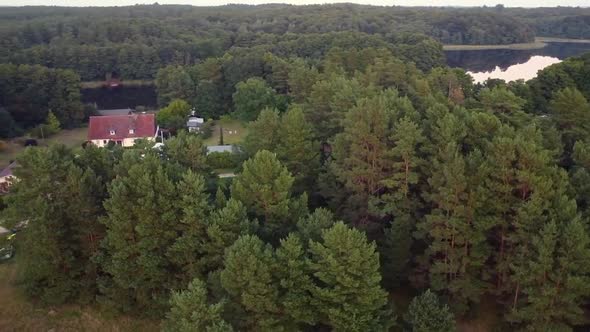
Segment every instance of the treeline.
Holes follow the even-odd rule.
[[[419,34],[396,34],[385,37],[355,32],[334,32],[336,33],[274,35],[270,34],[245,34],[234,37],[231,50],[229,44],[222,46],[218,45],[222,39],[215,39],[215,42],[201,41],[190,43],[175,41],[158,42],[152,45],[127,43],[104,46],[70,44],[51,46],[37,46],[18,52],[11,52],[3,58],[4,62],[41,64],[54,68],[65,68],[74,70],[85,80],[101,80],[110,74],[125,79],[153,79],[159,69],[168,65],[187,65],[200,63],[211,57],[220,57],[225,54],[254,57],[246,53],[258,54],[267,52],[286,57],[294,56],[315,59],[321,58],[332,47],[346,47],[362,48],[371,46],[389,48],[411,60],[416,59],[417,65],[425,71],[435,65],[444,65],[444,56],[441,45],[430,38]]]
[[[590,39],[590,8],[580,7],[555,7],[553,8],[537,8],[525,9],[521,8],[501,9],[506,13],[520,21],[525,23],[534,28],[538,36],[570,38],[579,39]]]
[[[454,331],[453,317],[468,319],[481,313],[478,306],[495,302],[499,310],[498,330],[562,331],[588,323],[586,305],[589,295],[590,238],[588,232],[590,173],[590,108],[587,81],[590,55],[552,66],[530,84],[492,81],[476,86],[463,71],[440,68],[424,73],[383,49],[335,50],[316,65],[269,56],[271,70],[266,77],[243,77],[231,97],[233,116],[253,121],[239,153],[245,160],[232,182],[214,177],[200,137],[183,133],[167,141],[161,152],[145,142],[130,150],[92,148],[72,150],[60,146],[28,150],[19,158],[18,181],[7,197],[3,217],[12,225],[28,219],[28,225],[18,237],[21,284],[29,295],[53,303],[73,301],[94,302],[123,311],[166,318],[163,327],[172,331],[290,330],[387,331],[392,325],[416,331]],[[389,298],[404,288],[420,294],[403,314]],[[540,91],[549,91],[546,110],[531,109]],[[555,72],[570,75],[563,85],[549,85]],[[168,74],[172,78],[196,70],[199,78],[201,68],[189,67]],[[206,68],[216,68],[212,58]]]
[[[128,79],[152,79],[158,69],[167,65],[181,65],[196,64],[209,57],[221,56],[233,48],[258,46],[265,49],[297,47],[317,56],[316,45],[323,49],[339,46],[337,40],[330,44],[330,39],[348,33],[356,38],[379,40],[379,44],[404,44],[412,46],[421,40],[403,40],[407,33],[428,35],[443,43],[495,44],[531,41],[535,37],[531,29],[506,15],[467,9],[415,9],[396,7],[376,7],[345,4],[347,5],[297,6],[280,5],[246,6],[234,5],[218,7],[164,6],[157,5],[108,8],[46,8],[42,7],[6,8],[0,16],[0,61],[21,64],[37,64],[55,68],[73,69],[85,80],[100,80],[110,73]]]
[[[32,66],[26,65],[0,64],[0,138],[12,137],[22,134],[26,130],[45,122],[50,112],[55,115],[63,127],[71,127],[80,125],[87,115],[84,107],[80,100],[80,78],[74,71],[59,69],[50,69],[46,67],[36,65]]]

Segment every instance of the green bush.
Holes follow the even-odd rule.
[[[230,152],[211,152],[207,157],[207,162],[210,167],[214,169],[221,169],[234,168],[238,166],[238,161],[234,154]]]

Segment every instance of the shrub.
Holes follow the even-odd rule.
[[[238,163],[233,153],[229,152],[211,152],[207,157],[207,163],[211,168],[216,169],[220,169],[233,168],[237,167]]]

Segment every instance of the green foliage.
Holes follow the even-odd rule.
[[[223,307],[223,303],[218,303],[213,305],[209,305],[206,284],[199,279],[195,279],[189,284],[187,289],[179,292],[174,292],[171,297],[170,302],[171,309],[167,315],[167,319],[164,326],[164,331],[179,332],[205,331],[209,332],[216,331],[220,331],[229,332],[233,330],[221,317]]]
[[[320,320],[328,323],[337,331],[377,331],[386,330],[392,322],[391,314],[386,311],[387,299],[387,293],[380,286],[381,277],[379,271],[379,257],[374,244],[368,242],[365,235],[357,230],[351,229],[340,222],[323,232],[321,242],[310,241],[310,251],[311,255],[310,268],[317,282],[311,291],[320,316]]]
[[[358,105],[348,112],[344,124],[344,130],[335,138],[334,149],[334,162],[331,169],[351,195],[347,200],[348,206],[357,212],[353,220],[367,220],[369,216],[368,205],[372,196],[377,194],[383,187],[382,181],[385,177],[389,161],[386,159],[387,139],[390,135],[390,126],[392,113],[387,104],[387,100],[382,96],[370,99],[361,99]]]
[[[177,281],[179,284],[179,288],[182,288],[195,278],[204,278],[206,274],[207,270],[205,269],[204,258],[206,254],[203,249],[202,243],[206,241],[207,218],[209,207],[209,195],[205,192],[206,186],[204,177],[189,170],[185,173],[180,181],[176,186],[177,193],[179,197],[179,206],[181,210],[181,217],[176,224],[170,226],[171,230],[176,231],[177,237],[173,244],[172,243],[167,253],[170,262],[174,264],[178,272]]]
[[[31,130],[31,135],[38,138],[46,138],[52,136],[56,134],[61,130],[59,121],[53,112],[49,111],[47,118],[45,123],[39,125]]]
[[[242,202],[247,208],[249,213],[261,219],[264,235],[276,239],[292,230],[299,216],[294,207],[297,199],[292,197],[291,190],[294,179],[287,169],[277,159],[273,153],[264,150],[258,152],[254,157],[244,162],[242,172],[237,176],[232,184],[231,191],[232,197]]]
[[[410,329],[418,331],[455,330],[452,309],[460,320],[485,296],[498,303],[512,329],[566,330],[585,323],[584,306],[588,299],[588,232],[590,181],[588,56],[569,59],[544,70],[531,82],[505,83],[494,79],[476,87],[463,69],[433,68],[444,63],[441,45],[425,35],[400,31],[420,31],[450,43],[492,43],[530,40],[532,32],[514,17],[533,23],[526,10],[498,7],[471,9],[379,8],[350,5],[298,7],[277,6],[205,8],[145,6],[87,9],[65,15],[62,8],[29,9],[9,8],[0,22],[0,35],[7,44],[0,48],[0,62],[43,62],[61,68],[74,68],[87,80],[118,74],[124,79],[155,77],[160,103],[171,103],[158,114],[160,124],[174,130],[183,128],[192,105],[201,117],[224,118],[230,111],[251,122],[241,155],[209,154],[200,136],[180,131],[156,151],[145,141],[129,149],[89,147],[72,151],[62,147],[28,148],[19,159],[16,182],[3,200],[8,204],[2,216],[10,227],[28,219],[17,244],[22,285],[27,294],[48,302],[91,301],[95,298],[108,307],[161,318],[172,305],[165,327],[169,330],[219,331],[244,330],[271,331],[387,331],[394,322],[383,286],[394,294],[399,287],[433,290],[451,306],[442,305],[430,290],[412,301],[407,318]],[[79,124],[90,109],[79,108],[79,79],[72,71],[25,65],[0,65],[0,136],[41,125],[45,133]],[[235,167],[238,158],[249,158],[235,179],[215,179],[209,169]],[[542,9],[561,21],[568,9]]]
[[[248,126],[248,135],[244,138],[243,146],[245,151],[248,156],[254,156],[258,151],[262,150],[275,151],[280,137],[282,133],[280,129],[280,116],[278,110],[274,109],[266,108],[261,111],[256,120],[249,123]]]
[[[236,91],[233,95],[233,100],[236,117],[244,121],[254,121],[262,110],[268,107],[273,108],[277,102],[277,96],[273,89],[268,86],[265,81],[259,78],[251,78],[236,85]]]
[[[291,173],[295,175],[295,192],[301,192],[312,187],[314,178],[319,168],[319,145],[314,140],[311,124],[306,121],[302,108],[297,107],[293,107],[286,112],[282,117],[278,133],[278,139],[276,151],[278,157]]]
[[[5,64],[0,64],[0,93],[3,97],[0,103],[5,110],[9,113],[19,127],[24,128],[32,128],[46,121],[48,113],[51,109],[62,127],[70,127],[80,125],[85,116],[80,94],[80,77],[74,71],[61,69],[51,69],[37,65],[36,66]]]
[[[16,123],[9,112],[2,108],[0,108],[0,138],[10,138],[18,135],[20,131]]]
[[[102,202],[105,191],[105,181],[109,180],[99,176],[100,170],[96,167],[97,163],[87,163],[82,159],[74,162],[73,152],[62,146],[57,145],[49,148],[35,149],[27,149],[18,159],[19,167],[14,171],[18,179],[11,189],[11,195],[6,197],[7,210],[6,214],[12,226],[19,224],[24,220],[28,221],[28,225],[19,235],[19,248],[23,249],[19,254],[19,273],[23,287],[28,295],[42,299],[44,302],[54,304],[77,300],[88,301],[92,299],[96,290],[96,279],[98,275],[98,268],[92,259],[99,251],[99,240],[104,232],[97,219],[103,214]],[[109,163],[104,158],[100,162]]]
[[[590,138],[590,125],[588,121],[590,121],[590,104],[581,92],[575,88],[567,88],[556,92],[550,105],[550,110],[563,136],[564,144],[567,148],[571,149],[576,141],[581,140],[586,140]]]
[[[189,100],[194,95],[195,85],[190,76],[183,67],[177,66],[168,66],[158,70],[155,82],[158,93],[158,104],[162,106],[169,105],[172,101],[180,99],[181,100]]]
[[[189,104],[185,101],[180,99],[175,99],[170,102],[166,107],[160,110],[157,114],[157,121],[160,126],[164,128],[170,129],[175,131],[186,127],[186,122],[190,113],[191,108]]]
[[[209,170],[209,166],[207,162],[206,149],[202,139],[197,135],[189,133],[183,130],[176,135],[176,136],[169,139],[165,143],[163,151],[166,156],[183,167],[191,170],[195,172],[200,172],[205,173]]]
[[[435,293],[428,290],[421,295],[414,298],[409,305],[408,311],[405,317],[406,322],[410,326],[410,330],[416,332],[428,332],[432,331],[451,332],[456,331],[454,316],[447,305],[441,304]]]
[[[278,285],[274,279],[273,272],[275,261],[272,248],[255,236],[246,235],[241,237],[225,252],[224,268],[221,273],[221,284],[235,302],[244,310],[244,314],[233,318],[239,327],[249,330],[273,330],[279,322],[280,314],[278,303],[279,293]]]
[[[223,267],[223,258],[225,250],[231,246],[241,235],[253,234],[257,229],[257,224],[249,220],[247,215],[247,211],[242,203],[234,199],[230,199],[221,207],[211,215],[208,221],[206,230],[207,236],[207,240],[203,245],[206,252],[205,260],[209,270],[213,271]]]
[[[101,281],[101,289],[106,301],[114,307],[124,310],[145,310],[149,312],[155,312],[166,306],[170,288],[174,276],[168,273],[173,266],[166,256],[171,245],[176,241],[178,236],[174,228],[178,221],[179,210],[176,203],[177,192],[174,184],[165,170],[161,161],[153,155],[149,154],[133,163],[125,172],[112,181],[109,187],[109,197],[104,203],[108,216],[100,221],[106,226],[106,235],[102,244],[105,251],[104,256],[100,260],[105,276]],[[133,156],[134,151],[125,152],[124,160]],[[183,208],[191,209],[190,205]]]
[[[320,241],[323,230],[333,227],[334,222],[335,224],[333,213],[326,209],[321,208],[316,210],[311,214],[301,219],[297,223],[297,231],[299,235],[304,241],[304,243],[308,243],[311,240],[316,241]]]
[[[238,167],[238,162],[236,156],[231,152],[212,152],[207,155],[207,165],[212,169],[232,169]]]

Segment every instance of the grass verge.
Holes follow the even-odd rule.
[[[94,307],[75,305],[66,305],[51,307],[40,306],[29,301],[15,285],[17,273],[17,260],[0,264],[0,331],[8,332],[15,331],[109,331],[139,331],[144,332],[159,331],[159,321],[142,320],[125,316],[110,317]]]
[[[248,129],[241,121],[235,120],[224,119],[215,121],[215,124],[212,130],[212,136],[204,141],[205,145],[219,145],[220,141],[220,128],[222,128],[223,132],[224,145],[232,144],[236,144],[242,142],[247,133]]]
[[[62,130],[58,133],[46,139],[37,139],[40,146],[47,146],[51,144],[63,144],[70,147],[79,146],[86,141],[87,137],[88,128],[76,128],[74,129]],[[18,154],[24,150],[22,142],[24,138],[21,137],[5,141],[6,145],[4,150],[0,152],[0,169],[1,169],[8,165],[10,161],[15,159]]]

